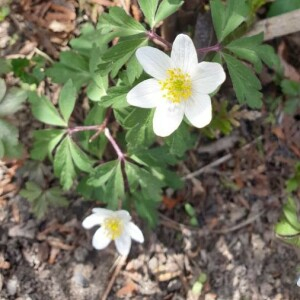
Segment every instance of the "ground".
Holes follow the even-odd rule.
[[[83,218],[88,215],[95,204],[84,201],[72,192],[68,194],[71,203],[68,208],[51,209],[43,219],[38,220],[33,216],[30,205],[17,193],[29,177],[22,169],[25,160],[3,160],[0,164],[0,299],[37,300],[57,299],[62,300],[127,299],[250,300],[299,300],[300,291],[296,284],[298,276],[297,269],[300,251],[285,244],[275,236],[274,227],[280,216],[283,203],[286,201],[285,182],[292,174],[294,165],[299,159],[299,113],[290,116],[278,111],[274,114],[275,122],[268,122],[268,114],[265,108],[260,111],[241,110],[239,124],[229,136],[222,136],[213,142],[199,135],[196,147],[188,152],[185,161],[178,166],[178,171],[185,179],[185,188],[175,195],[172,190],[166,190],[163,203],[160,207],[159,225],[152,231],[139,218],[134,218],[145,234],[145,244],[133,244],[131,253],[125,262],[118,257],[113,244],[107,250],[97,251],[90,246],[93,232],[84,230],[81,225]],[[12,13],[0,26],[0,46],[4,56],[27,55],[32,47],[42,48],[54,60],[59,50],[66,46],[70,33],[75,34],[81,20],[76,23],[72,14],[66,16],[65,29],[61,32],[46,31],[46,21],[36,20],[20,13],[20,6],[12,6]],[[26,109],[15,120],[23,129],[24,137],[36,125]],[[37,9],[37,5],[45,3],[72,7],[76,1],[49,1],[44,2],[34,1],[22,1],[23,9],[29,7]],[[288,52],[290,43],[300,48],[298,33],[293,36],[277,39],[273,45],[284,45]],[[183,207],[189,202],[196,211],[198,226],[190,226],[190,218]],[[192,7],[187,6],[178,17],[183,28],[190,19]],[[109,1],[94,1],[99,14]],[[37,28],[38,21],[52,43],[47,43]],[[8,42],[13,34],[21,35],[21,39],[11,47]],[[35,39],[30,38],[31,33],[21,27],[31,22],[31,28],[35,33]],[[262,75],[264,87],[268,91],[269,78],[266,71]],[[88,15],[94,19],[94,6],[90,5]],[[57,45],[53,41],[53,37],[61,40]],[[293,71],[299,72],[299,66],[295,65]],[[224,87],[230,90],[230,82]],[[166,35],[173,36],[169,31]]]

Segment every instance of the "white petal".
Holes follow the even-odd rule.
[[[100,221],[103,221],[103,218],[100,216],[94,213],[90,215],[83,220],[82,225],[85,229],[89,229],[97,225],[100,226],[102,222]]]
[[[129,235],[125,233],[115,240],[116,247],[118,251],[121,255],[126,256],[128,255],[131,247],[131,239]]]
[[[217,63],[207,62],[202,62],[197,65],[197,67],[193,70],[192,77],[193,92],[198,93],[205,94],[209,94],[213,92],[225,81],[226,75],[223,68],[221,64]]]
[[[105,229],[102,227],[95,232],[95,233],[92,240],[92,244],[95,249],[99,250],[103,249],[108,246],[108,245],[111,241],[111,239],[109,238],[105,232]]]
[[[170,57],[163,52],[157,49],[152,47],[146,46],[147,47],[142,47],[137,50],[136,52],[136,56],[141,65],[146,73],[159,80],[165,79],[167,74],[165,73],[168,69],[172,68],[172,62]]]
[[[131,219],[131,217],[128,211],[124,210],[118,210],[120,211],[116,211],[114,214],[116,217],[120,219],[125,223],[129,222]]]
[[[171,55],[172,62],[177,66],[175,67],[181,68],[183,72],[190,73],[192,69],[196,67],[198,63],[197,53],[194,45],[193,42],[189,36],[183,34],[179,34],[176,38],[173,44]]]
[[[127,102],[131,105],[138,107],[145,108],[151,108],[156,107],[162,96],[160,85],[156,79],[149,79],[140,83],[132,89],[131,89],[127,95]]]
[[[175,131],[179,126],[182,121],[184,114],[184,105],[182,104],[174,104],[167,100],[163,99],[162,101],[157,107],[154,114],[153,124],[153,128],[156,135],[163,137],[165,137],[169,135]]]
[[[136,241],[140,243],[143,243],[144,241],[144,237],[142,232],[137,225],[136,226],[133,222],[129,222],[129,223],[126,228],[127,231],[131,238]]]
[[[113,211],[108,209],[102,208],[94,208],[93,207],[92,212],[95,213],[107,216],[111,215],[113,212]]]
[[[191,123],[194,127],[201,128],[209,124],[212,118],[212,109],[211,100],[209,96],[207,95],[203,95],[199,94],[197,95],[193,95],[188,101],[185,108],[185,114],[187,118]]]

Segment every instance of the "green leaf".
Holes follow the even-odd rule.
[[[54,159],[54,172],[57,177],[60,177],[60,182],[65,190],[70,189],[73,183],[74,179],[76,175],[75,165],[79,170],[86,172],[92,172],[92,167],[93,161],[75,144],[68,135],[60,144],[57,149]]]
[[[42,192],[42,190],[40,187],[40,186],[33,182],[27,182],[25,186],[25,189],[23,189],[20,191],[20,195],[25,198],[29,201],[32,202],[41,196]]]
[[[153,115],[154,111],[149,109],[134,108],[125,120],[124,126],[130,129],[126,132],[126,137],[127,145],[130,151],[134,150],[132,149],[144,148],[149,146],[153,143],[155,139],[155,135],[153,131]]]
[[[178,129],[164,140],[169,149],[170,154],[180,157],[182,157],[188,149],[192,148],[195,141],[192,137],[190,132],[189,131],[189,127],[186,123],[182,122],[182,123]]]
[[[223,56],[227,65],[228,69],[233,85],[235,91],[238,99],[240,103],[246,103],[252,108],[257,108],[261,107],[262,103],[262,93],[258,91],[261,89],[261,84],[259,80],[253,72],[241,62],[239,60],[228,54],[223,53]]]
[[[46,124],[57,126],[61,126],[66,127],[67,123],[63,120],[54,106],[48,98],[44,96],[39,96],[34,92],[30,92],[29,95],[29,100],[32,106],[32,112],[35,118],[40,121]]]
[[[6,60],[8,59],[2,58],[0,56],[0,76],[3,76],[1,75],[6,74],[10,72],[12,68],[10,61]]]
[[[105,184],[109,179],[112,175],[114,171],[118,164],[118,161],[116,160],[108,162],[102,164],[96,168],[91,172],[87,181],[87,184],[92,186],[95,187],[99,187]]]
[[[282,91],[285,95],[292,96],[300,96],[300,83],[295,81],[284,79],[281,83],[281,87]]]
[[[21,155],[22,148],[20,144],[19,146],[18,136],[19,136],[17,128],[5,121],[1,119],[0,120],[0,140],[1,144],[0,147],[1,149],[0,154],[0,159],[6,156],[10,158],[17,157]]]
[[[213,22],[218,41],[221,42],[231,33],[241,25],[245,21],[249,11],[249,7],[244,0],[229,0],[225,6],[220,0],[212,0],[210,3]]]
[[[7,115],[11,115],[15,113],[22,108],[22,103],[26,100],[27,96],[27,92],[19,88],[17,88],[13,87],[8,90],[5,95],[1,101],[1,94],[0,97],[0,117],[6,117]],[[0,92],[1,90],[1,85],[0,87]]]
[[[289,206],[291,205],[286,204],[283,209],[283,214],[287,221],[296,229],[300,232],[300,224],[298,220],[296,208]],[[290,202],[290,199],[289,200]]]
[[[112,174],[109,178],[106,184],[105,199],[105,200],[108,204],[109,209],[117,209],[119,205],[119,201],[123,201],[124,193],[125,195],[123,177],[121,167],[121,163],[119,162],[113,170]]]
[[[58,103],[60,111],[66,123],[68,123],[70,117],[73,111],[75,105],[76,99],[76,88],[75,88],[71,79],[69,79],[65,85],[63,87],[60,93]]]
[[[299,230],[295,229],[287,220],[283,220],[276,224],[275,228],[276,234],[280,235],[281,236],[291,236],[300,234]]]
[[[107,95],[102,98],[101,101],[101,105],[105,106],[103,107],[108,107],[112,106],[114,108],[121,108],[128,107],[129,105],[127,102],[126,97],[130,89],[130,87],[124,86],[116,86],[109,88],[107,92]]]
[[[128,61],[138,48],[148,43],[148,41],[147,37],[143,34],[137,34],[139,35],[130,36],[130,38],[123,39],[119,41],[116,45],[110,48],[103,54],[102,58],[107,61],[113,61],[115,65],[114,66],[113,71],[114,74]]]
[[[158,5],[159,0],[138,0],[138,2],[142,11],[145,16],[147,21],[152,29],[155,25],[155,15]]]
[[[262,45],[263,41],[263,33],[261,33],[256,35],[248,37],[243,37],[239,39],[233,41],[226,45],[226,49],[230,50],[232,52],[238,57],[247,61],[253,64],[257,72],[261,72],[262,68],[262,61],[267,65],[272,68],[278,65],[279,59],[274,50],[273,47],[266,45]]]
[[[271,5],[267,15],[268,17],[272,17],[289,12],[295,10],[300,9],[300,4],[299,0],[276,0]]]
[[[154,26],[158,24],[161,20],[162,21],[174,13],[181,7],[184,2],[185,1],[177,0],[163,0],[158,7],[156,15],[155,14]]]
[[[74,143],[70,137],[67,137],[68,140],[70,153],[72,157],[73,161],[77,168],[85,172],[91,172],[92,170],[92,166],[93,162],[89,157],[88,155],[87,155]]]
[[[40,219],[45,215],[47,211],[49,206],[54,206],[58,207],[67,206],[68,202],[66,198],[62,195],[62,191],[57,187],[45,190],[42,190],[40,186],[33,182],[28,181],[26,184],[25,189],[20,190],[20,195],[28,200],[32,205],[32,209],[36,217]]]
[[[57,148],[57,150],[54,159],[54,175],[60,178],[60,182],[64,190],[66,190],[70,189],[76,176],[75,166],[74,165],[71,154],[69,144],[69,138],[65,138],[60,144]]]
[[[145,28],[138,22],[134,19],[126,14],[126,12],[122,9],[118,7],[113,7],[109,9],[109,13],[108,14],[106,13],[102,14],[99,20],[99,24],[98,24],[100,29],[105,29],[110,31],[114,31],[116,34],[111,36],[111,40],[112,39],[116,36],[125,36],[137,34],[143,32],[145,32]]]
[[[6,93],[6,84],[4,80],[5,79],[0,78],[0,103]]]
[[[31,158],[33,159],[42,161],[43,160],[44,160],[48,155],[51,160],[52,158],[52,153],[56,147],[63,137],[66,131],[65,130],[57,129],[47,129],[43,130],[38,130],[33,132],[34,142],[31,150],[30,153]]]

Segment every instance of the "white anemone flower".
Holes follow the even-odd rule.
[[[129,92],[127,96],[127,102],[134,106],[144,108],[156,108],[153,121],[153,128],[156,135],[163,137],[167,136],[174,132],[179,126],[185,116],[192,125],[198,128],[201,128],[209,124],[212,118],[212,109],[211,100],[209,95],[217,89],[225,80],[226,76],[222,66],[218,63],[208,62],[198,62],[197,52],[193,43],[190,37],[181,33],[176,38],[173,45],[170,57],[163,52],[155,48],[147,46],[139,48],[136,52],[136,57],[146,73],[153,77],[140,83]]]
[[[92,240],[92,244],[95,249],[100,250],[106,248],[112,240],[114,241],[117,249],[120,254],[127,257],[131,247],[131,239],[132,239],[140,243],[144,243],[144,239],[142,231],[131,221],[131,217],[128,211],[122,210],[116,211],[112,211],[107,209],[101,208],[94,208],[91,215],[90,215],[83,220],[82,225],[85,229],[90,229],[95,226],[99,225],[101,226],[95,233]]]

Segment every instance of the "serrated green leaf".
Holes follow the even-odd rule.
[[[102,14],[99,20],[99,24],[98,25],[100,29],[105,29],[111,31],[113,31],[117,34],[112,36],[111,35],[111,39],[115,37],[116,36],[125,36],[137,34],[143,32],[145,32],[145,28],[138,22],[134,19],[126,14],[126,12],[122,9],[118,7],[113,7],[109,9],[109,13]]]
[[[71,139],[70,137],[67,137],[70,151],[73,161],[77,168],[85,172],[91,172],[92,170],[92,166],[93,162],[89,157],[89,156],[82,151]]]
[[[222,53],[228,68],[229,74],[231,78],[235,92],[240,103],[246,103],[252,108],[257,108],[261,107],[262,103],[262,94],[259,90],[261,89],[261,84],[259,80],[253,72],[241,62],[237,59],[230,55],[225,53]]]
[[[5,156],[9,157],[11,158],[20,156],[22,148],[19,144],[18,137],[19,135],[18,130],[16,127],[1,119],[0,120],[0,133],[1,149],[2,147],[0,159]]]
[[[30,154],[31,158],[33,159],[42,161],[43,160],[44,160],[48,155],[51,160],[52,158],[52,153],[54,149],[63,137],[65,133],[65,130],[57,129],[48,129],[44,130],[38,130],[33,132],[34,141],[33,144]]]
[[[148,39],[145,35],[137,34],[139,35],[130,36],[130,38],[128,38],[121,40],[114,46],[105,51],[102,57],[104,60],[108,61],[112,61],[116,64],[120,59],[124,65],[125,64],[129,58],[133,55],[138,48],[148,43]],[[125,55],[127,59],[125,62],[124,59]]]
[[[213,22],[216,34],[219,42],[221,42],[230,34],[236,29],[245,21],[249,11],[249,7],[244,0],[229,0],[225,6],[220,0],[212,0],[210,3]]]
[[[110,209],[117,209],[120,201],[123,201],[124,193],[125,195],[124,182],[121,167],[121,163],[119,162],[114,169],[106,184],[106,188],[105,195],[106,200]]]
[[[116,86],[109,88],[107,91],[107,95],[102,98],[101,101],[101,105],[105,106],[103,107],[108,107],[112,106],[114,108],[121,108],[128,107],[129,105],[127,102],[126,97],[130,89],[130,87],[124,86]]]
[[[178,129],[164,140],[169,149],[170,154],[180,157],[182,157],[186,151],[192,147],[194,143],[194,139],[193,139],[189,130],[189,126],[183,122],[182,123]]]
[[[135,55],[133,55],[128,62],[126,66],[126,72],[128,80],[128,85],[132,85],[134,81],[140,77],[143,72],[143,69],[141,65],[138,61]]]
[[[71,79],[69,79],[65,85],[63,87],[60,93],[58,103],[60,111],[66,123],[68,123],[70,117],[73,111],[75,105],[76,99],[76,89]]]
[[[0,99],[0,117],[5,117],[9,115],[11,115],[15,113],[22,108],[22,104],[23,104],[27,97],[27,93],[26,91],[19,88],[13,87],[12,86],[6,93],[4,97],[3,96],[1,101]]]
[[[147,21],[152,29],[155,25],[155,15],[158,5],[159,0],[138,0],[139,5],[142,11],[145,16]]]
[[[62,192],[60,188],[58,187],[54,187],[46,191],[45,192],[45,197],[49,205],[57,207],[66,207],[69,203],[66,197],[62,195]]]
[[[226,45],[226,49],[230,50],[232,52],[238,57],[242,59],[246,60],[253,64],[257,72],[261,72],[262,66],[262,60],[269,68],[276,68],[279,64],[279,59],[274,50],[271,46],[267,45],[263,45],[263,33],[261,33],[256,35],[248,37],[243,37],[239,39],[233,41]]]
[[[46,124],[57,126],[61,126],[66,127],[67,123],[63,120],[54,106],[48,98],[44,96],[40,96],[40,97],[34,92],[30,92],[29,95],[29,100],[31,104],[32,109],[31,109],[33,114],[36,119]]]
[[[76,175],[76,173],[71,154],[69,144],[69,139],[65,138],[60,144],[57,148],[57,150],[54,159],[54,175],[60,178],[60,182],[64,190],[66,190],[70,189],[73,183],[73,181]]]
[[[155,140],[155,135],[153,131],[153,117],[154,111],[152,110],[135,108],[128,116],[125,121],[124,125],[130,127],[126,134],[126,140],[128,144],[129,151],[142,147],[143,148],[150,146]]]
[[[116,160],[112,161],[102,164],[96,168],[91,172],[87,181],[87,184],[94,187],[98,187],[104,185],[109,179],[112,175],[114,171],[118,164],[118,162],[119,161]]]
[[[155,14],[154,26],[158,24],[161,20],[162,21],[174,13],[181,7],[184,2],[185,1],[179,0],[163,0],[158,7],[156,15]]]
[[[31,182],[30,181],[25,184],[25,189],[22,189],[19,194],[23,197],[27,199],[28,201],[32,202],[41,196],[43,191],[42,190],[39,185],[35,184],[37,183]]]

